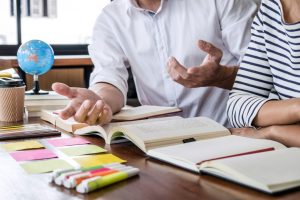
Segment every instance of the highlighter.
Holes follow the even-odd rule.
[[[105,176],[94,177],[83,181],[76,187],[76,191],[80,193],[88,193],[95,190],[106,186],[123,180],[127,179],[136,175],[139,173],[139,169],[131,167],[128,167],[126,170],[115,173]]]
[[[99,170],[97,170],[89,171],[73,175],[72,175],[67,179],[65,179],[63,183],[64,187],[69,188],[74,188],[78,185],[84,180],[94,177],[104,176],[122,171],[122,170],[127,168],[126,166],[122,165],[118,166],[114,166],[107,168],[102,168]]]
[[[105,167],[109,167],[117,165],[121,165],[118,163],[112,163],[110,164],[97,166],[85,168],[76,169],[66,170],[58,170],[53,172],[51,176],[51,181],[55,182],[58,185],[62,185],[64,180],[68,178],[69,176],[77,174],[88,171],[100,169]]]

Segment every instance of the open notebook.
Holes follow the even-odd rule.
[[[223,137],[217,138],[166,147],[158,148],[148,151],[149,156],[198,173],[205,173],[219,177],[268,193],[274,193],[300,186],[300,148],[287,148],[283,145],[275,141],[259,139],[254,139],[237,136],[227,136]]]

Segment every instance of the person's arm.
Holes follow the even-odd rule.
[[[114,22],[111,18],[112,10],[108,9],[104,9],[95,24],[92,42],[88,48],[90,55],[94,65],[94,70],[91,75],[90,80],[90,89],[82,88],[73,88],[61,83],[56,83],[52,85],[53,90],[60,94],[68,97],[71,101],[69,105],[59,113],[61,118],[66,119],[73,117],[76,121],[91,124],[106,124],[110,122],[112,118],[112,114],[119,111],[126,103],[126,97],[128,89],[127,81],[128,77],[128,73],[126,68],[128,62],[124,53],[117,40],[114,26]]]
[[[227,111],[228,117],[231,123],[235,127],[250,127],[254,125],[253,121],[260,109],[264,104],[272,99],[269,98],[272,93],[273,86],[273,78],[272,74],[268,60],[267,51],[265,46],[266,42],[264,38],[264,32],[262,22],[263,14],[260,10],[257,16],[256,16],[252,25],[251,32],[252,34],[250,43],[239,69],[235,83],[231,92],[229,98],[227,106]]]
[[[112,111],[112,113],[115,113],[120,111],[123,106],[124,108],[124,101],[125,103],[124,97],[121,91],[114,86],[110,84],[104,83],[98,83],[96,84],[95,84],[89,88],[91,90],[101,97],[110,107]]]
[[[87,123],[91,125],[96,124],[106,124],[110,122],[112,118],[113,113],[117,112],[123,107],[124,103],[124,98],[122,93],[115,87],[109,84],[105,83],[98,83],[91,87],[91,89],[70,87],[62,83],[55,83],[52,85],[52,89],[59,94],[67,97],[70,99],[70,103],[63,109],[59,111],[59,116],[63,119],[67,119],[73,117],[77,122]]]
[[[168,72],[173,80],[182,85],[188,88],[205,87],[217,87],[230,90],[232,88],[238,69],[237,65],[230,67],[221,65],[220,62],[222,58],[223,54],[221,50],[216,47],[212,44],[208,42],[200,40],[198,43],[200,49],[208,54],[200,66],[191,67],[187,69],[187,68],[182,65],[173,57],[170,58],[167,67]]]
[[[259,129],[249,128],[240,128],[230,129],[231,133],[234,135],[242,136],[247,137],[259,139],[268,139],[276,141],[281,143],[289,147],[300,147],[300,139],[299,135],[300,129],[300,125],[296,124],[293,125],[272,126],[271,126]]]
[[[300,122],[300,99],[298,98],[294,98],[292,99],[276,101],[269,101],[264,104],[259,111],[253,122],[254,127],[255,126],[262,127],[274,125],[286,125],[295,124]]]
[[[176,82],[188,88],[205,87],[218,87],[224,89],[231,90],[238,70],[238,66],[225,66],[220,64],[223,55],[222,51],[209,42],[199,40],[198,46],[201,50],[207,53],[205,60],[198,66],[190,67],[188,68],[180,64],[175,58],[171,58],[168,63],[167,68],[171,78]],[[258,0],[218,0],[216,3],[218,16],[219,14],[222,37],[224,44],[232,55],[234,55],[240,61],[249,42],[250,34],[250,28],[253,17],[257,10]]]

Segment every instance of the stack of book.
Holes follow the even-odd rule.
[[[28,116],[31,117],[37,117],[41,116],[41,111],[44,109],[57,110],[62,109],[65,107],[66,107],[70,100],[66,97],[58,94],[53,91],[50,91],[49,94],[45,95],[25,95],[25,102],[24,104],[28,112]]]

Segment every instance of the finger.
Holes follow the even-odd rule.
[[[202,70],[201,67],[190,67],[192,68],[188,68],[187,71],[187,72],[190,76],[192,75],[196,76],[194,75],[201,75]]]
[[[59,94],[67,97],[71,99],[72,98],[76,97],[77,93],[77,89],[75,88],[69,87],[68,85],[61,83],[54,83],[53,85],[52,83],[52,88],[55,92]]]
[[[210,59],[211,59],[216,62],[219,63],[221,61],[223,54],[222,50],[221,50],[213,45],[213,44],[210,43],[202,40],[199,40],[198,45],[200,49],[210,55]]]
[[[60,111],[58,113],[61,118],[65,120],[71,118],[69,117],[75,116],[73,115],[77,112],[76,111],[74,107],[72,101],[67,107]]]
[[[98,120],[99,124],[102,125],[106,124],[110,122],[108,109],[106,108],[104,108],[102,113],[101,114],[101,115]]]
[[[98,101],[97,101],[92,110],[88,113],[87,120],[86,120],[88,124],[93,125],[94,123],[95,125],[97,121],[100,114],[103,110],[104,106],[104,103],[100,100]]]
[[[173,73],[173,77],[175,73],[176,74],[180,76],[184,79],[187,79],[188,77],[187,71],[185,67],[180,64],[174,57],[170,57],[168,63],[168,67],[170,72]]]
[[[77,121],[82,123],[85,122],[87,116],[92,106],[92,102],[89,100],[85,100],[78,110],[77,111],[74,116],[74,119]]]

